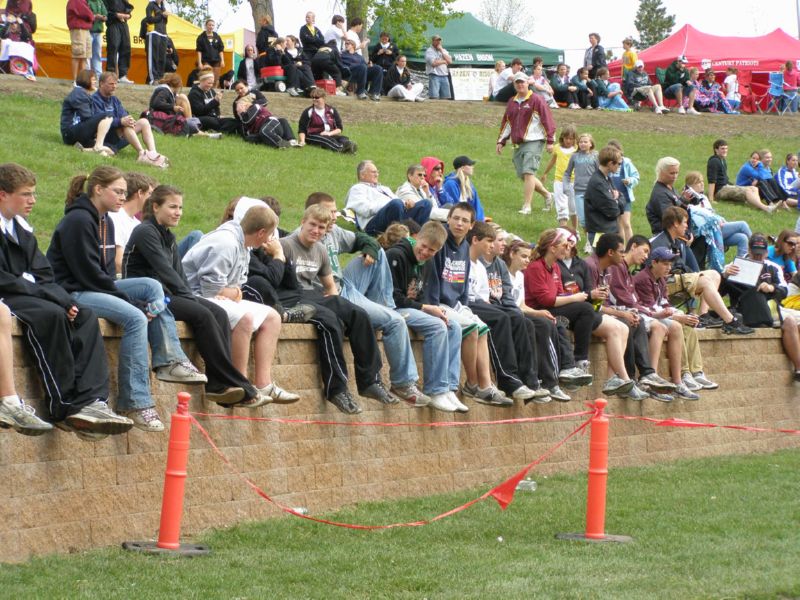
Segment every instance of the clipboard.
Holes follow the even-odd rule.
[[[758,285],[760,276],[764,267],[764,263],[741,257],[736,257],[732,263],[739,268],[739,273],[732,275],[727,278],[727,282],[734,283],[748,287],[755,287]]]

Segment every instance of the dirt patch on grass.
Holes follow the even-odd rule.
[[[738,135],[754,135],[762,137],[766,142],[778,138],[795,137],[800,129],[800,116],[703,114],[695,116],[674,114],[656,115],[648,110],[636,113],[617,113],[602,111],[560,109],[553,112],[557,125],[573,123],[580,128],[598,127],[651,134],[685,135],[688,143],[694,135],[717,135],[721,137],[734,137]],[[402,103],[384,98],[379,102],[359,100],[351,96],[331,98],[330,102],[338,109],[347,123],[385,123],[417,125],[436,124],[457,124],[483,126],[493,129],[498,128],[504,107],[496,103],[429,101],[422,103]],[[39,99],[61,101],[71,90],[71,81],[42,78],[35,82],[30,82],[18,76],[0,75],[0,94],[16,93]],[[287,94],[267,93],[270,110],[293,121],[299,117],[300,112],[311,104],[307,98],[292,98]],[[131,114],[137,114],[147,107],[153,88],[141,85],[126,86],[120,85],[117,94]],[[222,109],[224,114],[230,114],[235,92],[225,91]]]

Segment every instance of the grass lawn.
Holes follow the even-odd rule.
[[[0,162],[14,160],[37,172],[39,199],[31,218],[43,247],[47,247],[50,234],[61,216],[69,178],[109,161],[125,170],[142,170],[185,191],[183,220],[177,231],[179,237],[191,229],[209,230],[216,226],[227,202],[237,195],[275,195],[283,205],[282,226],[291,230],[298,224],[305,198],[313,191],[328,191],[343,205],[347,191],[356,179],[355,168],[360,159],[373,158],[380,170],[380,180],[394,190],[405,180],[405,168],[427,154],[443,158],[448,171],[453,157],[465,153],[478,161],[474,180],[487,213],[509,230],[534,241],[542,230],[555,224],[555,212],[541,213],[542,199],[537,196],[533,216],[523,218],[516,213],[521,205],[521,184],[513,172],[510,147],[499,157],[493,151],[502,108],[496,104],[437,102],[420,104],[359,102],[349,97],[331,100],[343,114],[346,134],[359,143],[358,156],[339,155],[313,147],[283,151],[247,144],[231,135],[219,140],[157,136],[158,149],[171,159],[172,167],[165,171],[137,164],[130,148],[111,160],[77,152],[61,143],[58,127],[61,100],[69,90],[66,84],[47,80],[28,86],[11,76],[0,76],[0,109],[4,124],[0,129]],[[670,115],[659,117],[650,113],[614,114],[604,112],[555,110],[556,123],[576,122],[579,130],[592,132],[599,148],[610,138],[618,138],[642,175],[633,214],[634,231],[650,235],[644,209],[654,181],[654,166],[659,157],[670,154],[682,161],[682,175],[691,170],[704,171],[714,138],[725,136],[730,142],[729,170],[732,178],[753,149],[770,146],[778,168],[786,152],[797,151],[797,117],[777,117],[702,115],[697,117]],[[784,211],[772,216],[738,205],[722,202],[717,209],[729,220],[747,219],[753,230],[776,234],[784,227],[794,227],[797,214]],[[269,94],[270,108],[295,124],[300,111],[310,103],[307,99],[293,99],[283,94]],[[120,88],[120,94],[129,112],[136,114],[145,107],[151,90],[143,86]],[[222,108],[230,111],[227,98]],[[552,172],[547,184],[552,190]]]
[[[287,517],[211,533],[198,540],[211,546],[212,555],[195,559],[143,556],[109,548],[78,555],[37,559],[23,565],[0,565],[0,596],[7,598],[276,598],[646,598],[788,598],[800,596],[800,487],[797,482],[800,450],[765,455],[685,461],[667,465],[611,470],[606,532],[634,536],[633,544],[589,544],[555,540],[555,533],[583,531],[586,475],[560,475],[540,479],[536,492],[519,492],[514,503],[503,513],[493,501],[484,502],[460,514],[430,526],[373,532],[345,530]],[[442,496],[366,504],[337,512],[332,518],[351,523],[384,523],[406,521],[434,515],[476,496],[477,490]]]

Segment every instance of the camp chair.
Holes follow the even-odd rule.
[[[797,100],[797,90],[790,90],[784,89],[784,78],[782,73],[778,72],[769,74],[769,80],[770,86],[768,92],[770,99],[767,105],[766,114],[774,109],[777,114],[781,116],[795,104]]]
[[[738,89],[740,96],[740,111],[750,113],[762,112],[760,103],[764,96],[758,97],[755,93],[752,86],[752,72],[748,71],[743,71],[737,74]]]

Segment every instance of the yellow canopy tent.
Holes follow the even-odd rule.
[[[34,0],[33,9],[37,16],[38,26],[34,39],[36,46],[36,55],[41,69],[37,75],[45,75],[52,78],[71,79],[69,31],[66,26],[66,13],[64,0]],[[193,24],[172,14],[168,20],[167,32],[174,44],[180,58],[178,71],[183,82],[196,65],[196,40],[202,30]],[[132,52],[129,77],[138,83],[146,82],[146,63],[143,40],[138,36],[141,20],[144,16],[148,0],[128,0],[134,7],[129,24]],[[225,57],[226,69],[233,69],[234,35],[221,35],[225,46]]]

